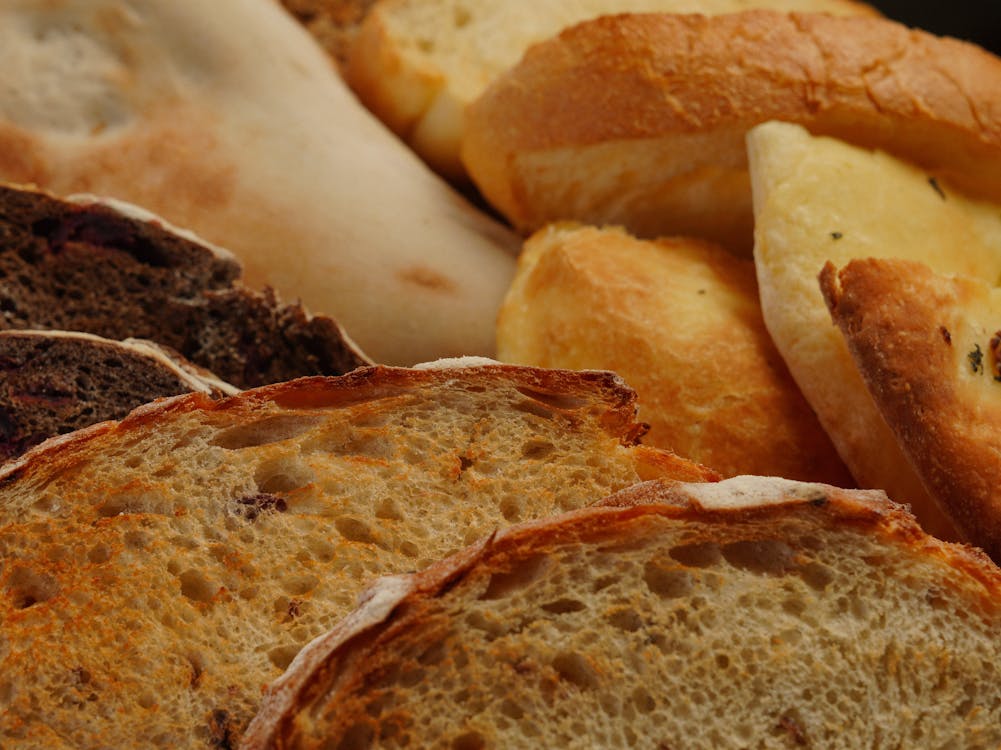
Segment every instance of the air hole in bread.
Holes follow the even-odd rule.
[[[724,546],[721,551],[726,561],[735,567],[754,573],[766,575],[783,575],[795,567],[795,553],[789,545],[778,540],[749,540],[730,543]]]
[[[8,579],[7,587],[15,609],[22,610],[50,600],[59,593],[59,586],[54,578],[46,574],[35,571],[25,567],[15,567]]]
[[[516,388],[517,391],[536,402],[543,404],[556,411],[571,411],[582,408],[589,403],[587,400],[565,394],[554,394],[522,386]]]
[[[600,677],[590,663],[580,654],[571,652],[558,655],[553,659],[552,664],[561,680],[570,683],[583,690],[589,690],[597,688],[600,683]]]
[[[193,601],[205,603],[211,602],[219,590],[220,586],[208,579],[202,571],[195,569],[188,569],[178,576],[181,586],[181,592],[184,597]]]
[[[98,515],[108,518],[124,514],[141,514],[172,515],[172,508],[166,495],[152,492],[146,493],[135,493],[125,492],[109,496],[105,500],[97,509]]]
[[[537,440],[531,440],[525,443],[522,448],[522,458],[532,460],[543,460],[552,455],[555,450],[555,446],[551,442],[535,439]]]
[[[316,576],[309,574],[300,574],[284,577],[281,582],[283,590],[293,596],[300,596],[308,593],[316,588],[319,584],[319,580]]]
[[[322,420],[322,417],[301,415],[276,415],[246,424],[240,424],[221,431],[210,441],[211,445],[230,450],[237,450],[266,445],[298,437],[308,431]]]
[[[526,712],[515,702],[509,699],[505,699],[500,706],[500,710],[501,714],[513,720],[517,721],[523,718]]]
[[[370,544],[375,544],[375,538],[371,529],[363,520],[351,517],[344,517],[335,519],[335,527],[345,540],[359,543]]]
[[[315,478],[313,471],[304,463],[292,458],[282,458],[262,463],[255,472],[255,481],[261,492],[271,494],[279,494],[299,489],[311,483]]]
[[[542,605],[542,609],[549,613],[557,615],[568,614],[581,611],[586,609],[586,604],[578,600],[564,598]]]
[[[398,507],[394,498],[390,497],[385,497],[379,502],[375,512],[376,517],[383,520],[400,521],[404,520],[404,516]]]
[[[96,564],[100,564],[108,561],[111,556],[111,550],[106,544],[98,544],[91,548],[87,553],[87,557],[90,562]]]
[[[468,732],[454,739],[451,746],[453,750],[481,750],[486,747],[486,741],[480,733],[476,732]]]
[[[486,590],[479,598],[487,600],[504,598],[529,585],[543,573],[546,567],[547,559],[541,555],[537,555],[518,562],[510,571],[502,573],[496,573],[491,576],[490,582]]]
[[[347,730],[335,750],[367,750],[371,745],[374,735],[373,731],[368,725],[360,724],[355,724]]]
[[[678,546],[670,548],[669,555],[683,565],[690,567],[701,568],[711,567],[722,562],[723,556],[718,546],[713,543],[698,543]]]
[[[644,568],[644,581],[651,592],[663,598],[669,599],[683,597],[689,594],[694,587],[694,580],[691,574],[682,568],[674,567],[666,567],[657,561],[652,560],[647,562]]]
[[[268,653],[268,660],[278,669],[284,671],[291,663],[300,650],[300,646],[296,644],[288,644],[273,648]]]
[[[614,627],[625,632],[634,632],[640,629],[643,625],[642,617],[632,608],[625,607],[613,610],[606,618],[607,622]]]
[[[835,576],[834,571],[827,566],[817,562],[810,562],[800,568],[799,573],[805,583],[815,590],[822,591],[835,580]]]

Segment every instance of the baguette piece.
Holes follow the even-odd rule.
[[[50,437],[85,427],[102,421],[122,418],[135,408],[157,398],[192,392],[203,393],[213,398],[236,394],[239,390],[153,342],[134,339],[115,341],[84,333],[60,331],[0,331],[0,461],[7,460]]]
[[[610,505],[509,529],[422,573],[383,580],[369,590],[360,609],[306,648],[271,689],[243,748],[493,748],[524,747],[609,748],[729,748],[996,747],[1001,741],[1001,694],[995,672],[1001,649],[1001,572],[979,550],[943,543],[923,534],[910,515],[877,492],[856,492],[771,478],[741,477],[710,485],[641,485],[610,499]]]
[[[994,416],[1001,412],[1001,291],[978,280],[937,274],[924,264],[896,259],[866,259],[852,261],[839,271],[829,263],[821,274],[821,288],[833,320],[837,323],[873,399],[930,494],[972,542],[984,548],[995,560],[1001,559],[1001,500],[996,489],[1001,486],[1001,436]]]
[[[346,66],[350,49],[363,20],[377,0],[282,0],[283,6],[303,24],[337,64],[340,70]]]
[[[363,102],[425,159],[438,172],[454,180],[467,179],[460,158],[464,107],[476,100],[493,80],[517,63],[528,48],[577,23],[606,14],[654,12],[720,14],[760,7],[786,11],[810,11],[849,14],[879,15],[870,5],[850,0],[549,0],[540,3],[529,0],[381,0],[367,17],[352,48],[346,73],[348,80]]]
[[[374,361],[406,365],[452,355],[492,354],[494,319],[514,271],[517,240],[505,227],[476,210],[422,164],[353,97],[320,46],[273,0],[148,0],[134,5],[115,0],[69,0],[57,3],[0,3],[0,67],[7,72],[0,93],[0,179],[38,185],[61,195],[85,192],[127,200],[232,251],[244,265],[246,283],[254,288],[272,287],[287,300],[300,300],[312,313],[334,316]]]
[[[196,393],[143,406],[119,423],[104,423],[49,441],[0,469],[0,744],[25,750],[65,748],[236,746],[268,682],[278,677],[302,646],[349,612],[369,577],[421,568],[504,525],[579,507],[647,477],[706,479],[713,474],[665,452],[635,444],[645,428],[635,422],[635,395],[612,373],[549,371],[492,364],[425,369],[365,368],[339,378],[307,378],[257,389],[218,402]]]
[[[993,284],[1001,277],[1001,203],[973,201],[923,170],[882,153],[866,150],[829,138],[811,136],[800,126],[773,122],[753,129],[748,138],[756,213],[755,259],[764,321],[788,367],[861,487],[883,488],[895,501],[909,503],[927,531],[945,539],[966,539],[963,532],[926,489],[874,403],[839,331],[833,326],[816,278],[828,260],[841,267],[853,258],[898,257],[923,262],[943,273],[966,275]]]
[[[709,243],[685,238],[638,239],[618,228],[596,228],[567,223],[547,226],[528,239],[519,260],[519,270],[498,318],[498,357],[505,361],[544,367],[607,369],[617,372],[638,392],[639,418],[652,426],[644,441],[712,467],[725,476],[753,473],[851,486],[852,478],[793,379],[768,334],[761,313],[753,264]]]
[[[885,19],[755,11],[713,17],[673,15],[622,15],[585,22],[530,50],[520,64],[500,78],[467,111],[462,160],[486,198],[520,229],[528,232],[551,220],[573,219],[593,224],[621,224],[640,236],[689,235],[716,240],[735,252],[751,253],[753,224],[744,135],[753,126],[772,119],[800,123],[812,131],[895,154],[979,194],[1001,200],[1001,60],[971,44],[916,31]]]
[[[35,329],[79,330],[112,339],[143,338],[157,341],[236,386],[249,387],[310,375],[338,375],[370,362],[334,320],[324,316],[312,316],[299,305],[284,305],[273,291],[255,292],[240,284],[241,265],[231,254],[135,206],[87,195],[70,196],[65,199],[27,187],[0,184],[0,273],[5,281],[0,288],[0,329]]]

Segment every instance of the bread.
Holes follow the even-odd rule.
[[[407,365],[440,357],[492,353],[494,318],[514,270],[515,237],[452,192],[355,100],[317,43],[273,0],[148,0],[134,5],[115,0],[72,0],[56,3],[4,3],[0,9],[0,66],[7,72],[0,93],[0,179],[35,184],[61,195],[83,192],[127,200],[234,252],[244,266],[246,283],[253,288],[273,287],[286,299],[299,301],[314,314],[332,315],[375,362]]]
[[[502,360],[523,364],[574,369],[610,369],[621,375],[638,392],[639,418],[652,426],[644,441],[712,467],[725,476],[753,473],[851,486],[853,480],[794,382],[766,330],[761,316],[753,264],[709,243],[681,238],[640,241],[620,229],[563,224],[547,226],[528,239],[519,261],[519,270],[498,318],[498,355]]]
[[[714,239],[736,252],[751,253],[753,222],[744,140],[746,130],[769,119],[799,123],[818,133],[889,151],[983,195],[1001,200],[1001,60],[973,45],[916,31],[885,19],[755,11],[720,16],[642,15],[608,17],[581,24],[532,49],[517,66],[500,78],[467,111],[462,155],[473,179],[489,201],[520,229],[529,231],[551,220],[574,219],[594,224],[615,223],[645,237],[681,234]]]
[[[214,398],[235,394],[238,389],[197,369],[174,353],[165,350],[151,342],[131,339],[121,342],[77,332],[53,331],[0,331],[0,461],[10,459],[48,438],[102,421],[122,418],[134,408],[158,398],[192,392],[202,392]]]
[[[828,138],[812,137],[798,126],[775,123],[752,129],[748,139],[756,218],[755,257],[764,322],[790,370],[860,486],[884,488],[893,499],[910,504],[927,531],[945,539],[964,539],[962,532],[926,491],[873,402],[837,329],[833,326],[816,278],[827,261],[842,266],[853,258],[898,257],[924,262],[942,272],[962,274],[992,282],[1001,277],[1001,207],[995,203],[972,201],[924,171],[878,152],[872,152]]]
[[[615,500],[622,507],[594,508],[505,531],[420,574],[385,579],[369,590],[360,609],[308,647],[272,687],[244,748],[494,748],[517,747],[610,748],[729,748],[996,747],[1001,741],[1001,698],[995,677],[1001,641],[1001,572],[980,552],[924,536],[910,515],[875,492],[852,492],[776,479],[742,477],[711,485],[639,486]]]
[[[0,184],[0,273],[5,281],[0,288],[0,329],[56,329],[85,331],[115,340],[136,337],[155,340],[239,387],[251,387],[307,375],[343,373],[370,362],[330,317],[309,315],[300,305],[283,304],[271,290],[256,293],[239,283],[241,267],[232,255],[170,225],[143,210],[115,201],[102,201],[91,196],[72,196],[64,200],[37,190]]]
[[[283,6],[299,20],[335,61],[340,68],[346,65],[349,51],[363,19],[377,0],[282,0]]]
[[[1001,484],[1001,438],[994,417],[1001,407],[1001,291],[980,281],[937,274],[923,264],[896,259],[854,260],[839,271],[830,263],[821,274],[821,286],[832,317],[837,324],[879,410],[930,493],[967,537],[997,560],[1001,559],[1001,503],[996,490]]]
[[[644,427],[634,421],[635,395],[610,373],[549,371],[494,365],[420,370],[365,368],[339,378],[308,378],[253,390],[217,402],[195,393],[139,408],[120,423],[104,423],[46,442],[0,470],[0,744],[21,749],[236,746],[266,683],[276,678],[304,644],[348,613],[369,577],[419,568],[507,524],[579,507],[642,479],[660,476],[708,480],[713,474],[664,452],[635,444]]]
[[[464,108],[478,97],[495,78],[517,63],[529,47],[576,23],[605,14],[655,12],[720,14],[760,7],[788,10],[877,15],[876,11],[866,4],[849,0],[549,0],[545,2],[473,0],[381,0],[363,22],[348,59],[347,78],[364,103],[438,171],[454,180],[463,180],[466,172],[460,160]]]

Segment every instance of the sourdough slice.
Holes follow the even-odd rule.
[[[621,224],[643,237],[682,234],[715,239],[734,251],[751,251],[753,222],[744,138],[748,129],[767,120],[798,122],[815,132],[892,152],[989,196],[1001,199],[1001,60],[973,45],[912,30],[886,19],[756,11],[712,17],[672,15],[621,15],[583,23],[530,50],[520,64],[496,81],[468,110],[462,158],[485,197],[519,228],[529,231],[555,219]]]
[[[122,418],[135,408],[157,398],[192,392],[204,393],[214,398],[235,394],[238,390],[152,342],[137,340],[115,341],[83,333],[60,331],[0,331],[0,461],[7,460],[50,437],[82,428],[101,421]]]
[[[79,330],[112,339],[145,338],[159,342],[238,387],[250,387],[310,375],[338,375],[370,362],[330,317],[309,315],[300,305],[283,305],[271,289],[259,294],[238,282],[242,267],[232,255],[134,206],[85,195],[62,199],[31,188],[0,184],[0,328]]]
[[[712,467],[725,476],[753,473],[850,486],[853,480],[797,387],[769,336],[762,319],[753,264],[707,242],[681,238],[640,241],[620,229],[558,224],[541,229],[525,243],[517,274],[498,318],[498,358],[519,364],[576,369],[609,369],[621,375],[638,393],[639,418],[652,426],[644,441]]]
[[[751,131],[748,141],[756,211],[756,263],[763,314],[769,331],[797,382],[861,487],[884,488],[893,500],[910,504],[926,530],[943,538],[964,539],[962,532],[927,492],[876,407],[837,328],[833,326],[816,278],[828,260],[840,267],[854,258],[897,257],[923,262],[942,273],[966,275],[993,284],[1001,277],[1001,205],[974,201],[917,168],[879,152],[871,152],[829,138],[813,137],[797,126],[772,122]]]
[[[634,421],[636,396],[611,373],[551,371],[495,365],[418,370],[368,367],[339,378],[308,378],[258,389],[216,402],[196,393],[143,406],[119,423],[106,423],[48,441],[0,470],[0,744],[22,748],[175,747],[236,746],[268,682],[278,677],[302,646],[350,611],[369,577],[421,568],[504,525],[579,507],[647,477],[713,478],[710,473],[673,455],[635,444],[645,428]]]
[[[720,14],[761,7],[787,11],[815,11],[842,14],[879,15],[870,6],[850,0],[549,0],[540,3],[529,0],[380,0],[365,20],[352,49],[346,77],[365,104],[439,172],[455,180],[466,177],[460,158],[463,110],[498,76],[517,63],[528,48],[577,23],[606,14],[652,12]]]
[[[334,60],[341,69],[345,68],[351,46],[366,15],[377,0],[282,0],[283,6],[301,22]]]
[[[516,747],[615,748],[729,748],[996,747],[1001,741],[1001,695],[996,672],[1001,649],[1001,572],[980,551],[940,542],[923,534],[912,517],[878,492],[854,492],[772,478],[740,477],[711,485],[643,484],[609,500],[617,507],[595,508],[507,530],[420,574],[385,579],[370,589],[360,609],[304,650],[274,686],[248,735],[244,748],[499,748]]]
[[[244,265],[246,283],[254,288],[272,287],[287,300],[300,300],[312,313],[334,316],[369,356],[381,363],[404,365],[449,356],[492,353],[494,319],[514,270],[516,239],[506,228],[477,211],[435,175],[356,101],[318,43],[274,0],[143,0],[68,0],[56,3],[0,3],[0,69],[6,71],[0,93],[0,180],[36,185],[61,195],[85,192],[117,198],[143,207],[232,251]]]
[[[926,265],[897,259],[854,260],[839,272],[830,263],[821,274],[821,287],[831,315],[841,331],[873,399],[931,495],[971,541],[985,548],[995,560],[1001,559],[1001,500],[996,489],[1001,487],[1001,436],[995,419],[1001,411],[1001,289],[970,279],[935,274]]]

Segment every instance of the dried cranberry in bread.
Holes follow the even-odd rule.
[[[308,378],[252,390],[217,402],[197,393],[141,407],[119,423],[106,422],[47,442],[0,469],[0,745],[22,749],[236,746],[257,705],[265,684],[278,677],[302,646],[349,612],[370,577],[420,568],[509,523],[541,517],[593,501],[647,477],[712,478],[712,473],[662,451],[636,444],[645,427],[634,422],[636,396],[611,373],[551,371],[495,365],[417,370],[366,367],[339,378]]]
[[[740,749],[745,748],[997,747],[1001,740],[1001,689],[996,678],[1001,648],[1001,572],[978,550],[940,542],[923,534],[911,516],[877,492],[848,491],[772,478],[742,477],[711,485],[640,485],[610,500],[615,507],[594,508],[501,532],[423,573],[384,579],[369,590],[359,610],[304,650],[270,692],[244,743],[245,750],[328,748],[507,748],[511,747]]]
[[[253,292],[238,281],[242,268],[233,256],[143,210],[123,203],[84,195],[62,199],[31,188],[0,184],[0,329],[54,329],[83,331],[113,339],[146,338],[167,346],[234,385],[249,387],[310,375],[338,375],[370,362],[331,318],[309,315],[300,305],[282,304],[273,291]]]
[[[752,246],[752,207],[744,140],[748,128],[771,119],[805,124],[811,131],[886,150],[980,194],[1001,198],[1001,60],[970,43],[941,38],[880,18],[754,11],[718,16],[650,14],[610,16],[583,23],[534,48],[467,109],[462,157],[473,179],[491,203],[522,230],[532,230],[551,220],[574,219],[594,224],[615,223],[643,236],[685,234],[717,240],[731,249],[749,252]]]
[[[215,398],[238,393],[237,389],[152,342],[134,339],[116,341],[78,332],[54,331],[0,331],[0,461],[16,456],[45,439],[102,421],[122,418],[135,408],[157,398],[199,391]]]

